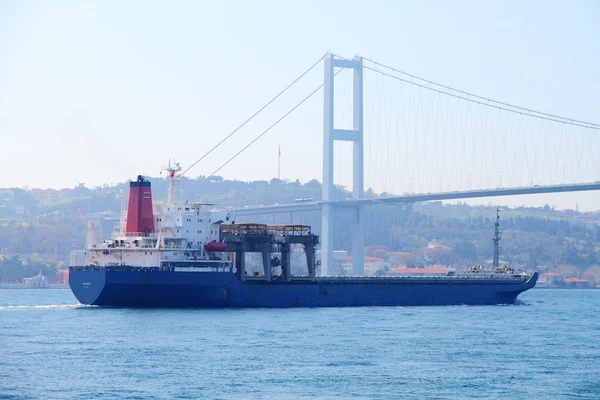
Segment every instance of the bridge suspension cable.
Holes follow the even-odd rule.
[[[320,63],[324,59],[325,55],[321,57],[305,71],[262,107],[240,125],[236,128],[224,138],[181,173],[181,177],[185,174],[196,165],[210,154],[231,137],[253,119],[276,100]],[[219,169],[226,165],[225,164],[219,168]],[[213,176],[216,171],[214,173],[209,176]],[[276,125],[279,121],[274,124]]]
[[[541,115],[472,97],[397,73],[364,60],[365,132],[365,186],[377,193],[431,193],[448,191],[553,185],[600,181],[600,127],[573,120],[562,120],[558,117]]]
[[[443,94],[478,104],[503,110],[510,112],[565,124],[597,130],[600,130],[600,124],[560,116],[553,114],[538,111],[528,108],[518,106],[508,103],[495,100],[464,91],[407,73],[365,57],[364,60],[368,61],[376,65],[419,81],[448,90],[449,91],[440,90],[424,84],[415,82],[365,65],[364,68],[403,82]]]
[[[208,178],[214,175],[228,164],[239,155],[262,137],[304,103],[308,100],[320,90],[325,86],[322,84],[314,90],[307,96],[303,99],[265,130],[240,150],[236,154],[230,158],[209,175],[206,177]],[[343,71],[341,70],[336,71],[334,75],[335,76]]]

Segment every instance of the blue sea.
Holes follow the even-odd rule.
[[[69,289],[8,290],[0,290],[0,399],[372,399],[447,399],[482,398],[547,399],[568,398],[589,399],[600,398],[600,290],[530,290],[520,296],[520,304],[511,306],[398,307],[296,309],[191,310],[102,308],[78,305]]]

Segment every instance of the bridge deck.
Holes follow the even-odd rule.
[[[388,205],[416,202],[448,200],[519,195],[549,193],[572,192],[600,190],[600,182],[589,183],[539,186],[510,188],[504,188],[477,190],[403,195],[396,196],[380,197],[334,201],[318,201],[279,205],[259,206],[252,206],[232,210],[239,216],[254,215],[272,213],[310,211],[321,211],[321,204],[331,204],[336,207],[345,208],[350,208],[362,205],[389,204]]]

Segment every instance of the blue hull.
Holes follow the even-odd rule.
[[[535,286],[538,276],[535,272],[527,282],[513,283],[497,279],[460,279],[426,278],[416,280],[397,278],[390,279],[380,278],[365,279],[333,278],[322,278],[314,282],[309,281],[277,282],[253,281],[241,282],[233,273],[215,272],[200,272],[196,273],[135,269],[104,269],[72,268],[70,272],[70,286],[74,294],[81,303],[91,305],[129,307],[187,307],[210,308],[238,308],[257,307],[272,308],[307,307],[388,306],[458,305],[514,304],[519,294]]]

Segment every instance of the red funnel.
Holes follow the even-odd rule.
[[[130,187],[128,207],[127,213],[125,234],[128,236],[145,235],[150,233],[154,233],[154,221],[152,205],[151,183],[140,175],[137,180],[130,182]]]

